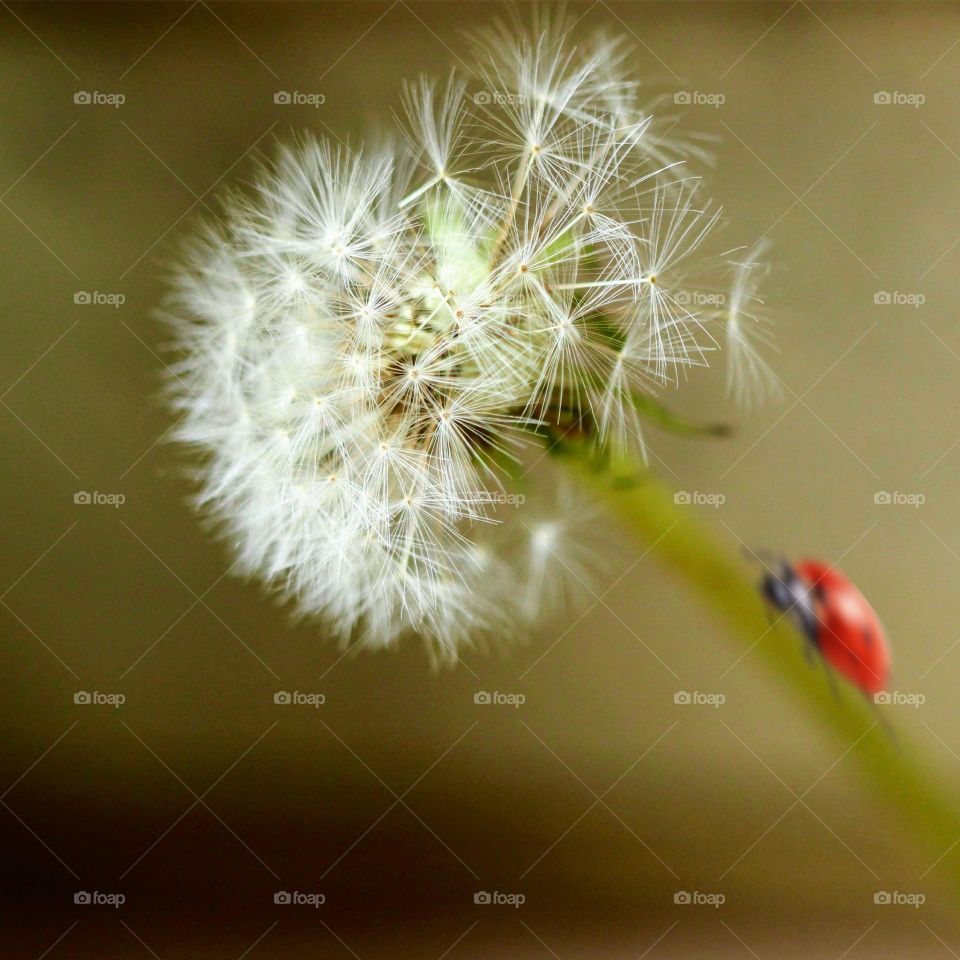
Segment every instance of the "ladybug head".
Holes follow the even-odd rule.
[[[763,595],[773,606],[782,611],[788,611],[797,603],[798,597],[802,592],[802,584],[799,578],[790,565],[785,562],[781,561],[776,572],[769,572],[765,574],[761,584],[761,591]]]
[[[781,559],[774,568],[769,568],[761,583],[761,592],[765,599],[784,614],[788,616],[812,643],[818,644],[819,624],[814,604],[815,595],[794,567]]]

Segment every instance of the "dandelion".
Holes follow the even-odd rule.
[[[700,151],[660,135],[666,127],[641,106],[622,43],[607,38],[573,48],[564,24],[540,21],[527,33],[500,24],[478,43],[473,76],[417,81],[404,91],[405,116],[397,143],[378,150],[351,149],[304,137],[261,165],[250,191],[227,197],[223,219],[195,237],[175,271],[166,311],[179,353],[169,382],[173,406],[182,416],[177,436],[206,454],[198,503],[224,528],[244,573],[263,579],[307,615],[320,614],[344,641],[375,648],[393,645],[406,633],[420,633],[438,662],[455,660],[462,648],[526,628],[562,597],[588,582],[592,561],[565,492],[555,517],[530,524],[500,508],[509,486],[547,442],[573,432],[603,449],[643,454],[637,398],[672,382],[716,348],[708,323],[680,294],[695,281],[697,256],[720,218],[682,162]],[[725,332],[737,381],[762,377],[767,369],[752,348],[749,308],[758,272],[753,259],[739,267]]]

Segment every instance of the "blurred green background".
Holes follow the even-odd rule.
[[[3,3],[0,12],[0,234],[5,345],[0,358],[4,547],[0,577],[3,652],[3,941],[16,957],[95,957],[688,957],[943,957],[960,951],[960,925],[945,877],[957,868],[960,844],[937,861],[914,846],[858,781],[850,758],[822,736],[684,588],[658,568],[655,549],[618,580],[647,547],[621,537],[595,603],[504,657],[467,655],[458,670],[434,675],[415,641],[395,653],[344,658],[316,624],[295,625],[256,587],[225,577],[230,555],[190,513],[183,454],[163,440],[173,421],[158,403],[164,334],[151,315],[162,294],[162,268],[177,239],[216,205],[217,188],[248,176],[253,153],[302,128],[354,141],[399,106],[401,82],[455,63],[470,31],[506,10],[495,3]],[[729,218],[715,251],[768,234],[775,243],[766,298],[775,320],[785,400],[743,417],[723,400],[722,360],[665,399],[692,417],[734,420],[734,438],[712,443],[651,435],[655,470],[680,489],[724,494],[724,505],[702,513],[731,541],[840,562],[874,601],[893,640],[896,690],[926,697],[922,708],[892,707],[887,715],[928,750],[948,782],[960,784],[958,573],[960,569],[960,329],[960,112],[960,8],[958,4],[595,3],[569,6],[584,33],[596,27],[628,35],[652,94],[723,93],[721,106],[667,105],[683,128],[719,136],[709,185]],[[322,708],[273,704],[279,690],[325,694]],[[323,907],[273,904],[277,890],[325,894]],[[724,894],[722,908],[674,904],[678,890]],[[678,690],[724,694],[721,708],[674,704]],[[524,695],[521,708],[475,705],[478,690]],[[923,907],[874,904],[878,890],[924,894]],[[123,907],[73,904],[76,891],[124,894]],[[474,904],[478,890],[524,895],[522,907]],[[322,107],[275,104],[275,92],[322,93]],[[74,503],[78,490],[125,496],[122,507]],[[124,695],[122,707],[74,703],[77,691]],[[874,503],[879,491],[924,495],[922,507]],[[123,105],[74,102],[79,92],[124,95]]]

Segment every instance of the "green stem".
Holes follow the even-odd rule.
[[[785,620],[772,626],[757,592],[756,576],[737,555],[737,550],[702,523],[695,507],[675,503],[672,491],[633,464],[601,462],[575,447],[565,447],[558,454],[578,480],[600,498],[638,536],[655,547],[652,554],[669,566],[732,630],[747,656],[764,662],[807,711],[813,725],[830,735],[841,751],[849,751],[844,761],[857,764],[871,791],[900,822],[906,835],[918,839],[930,864],[943,857],[934,876],[948,872],[953,883],[960,888],[957,858],[944,856],[960,838],[960,797],[942,783],[930,760],[898,731],[894,738],[873,706],[845,684],[838,697],[833,694],[820,671],[811,670],[798,651],[798,636]]]

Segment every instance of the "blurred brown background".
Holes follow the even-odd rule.
[[[496,3],[2,3],[0,202],[5,345],[0,360],[4,453],[2,623],[4,942],[11,957],[420,957],[943,957],[960,950],[960,923],[944,878],[960,847],[935,862],[892,827],[844,757],[750,660],[683,588],[658,569],[655,551],[574,623],[554,625],[506,658],[469,656],[456,672],[433,675],[415,642],[394,654],[342,658],[317,625],[296,626],[255,587],[223,577],[230,560],[190,513],[180,451],[161,441],[173,421],[157,404],[162,334],[152,317],[171,244],[215,203],[216,189],[250,173],[250,153],[299,128],[354,139],[398,105],[401,80],[450,68],[468,31],[504,11]],[[915,736],[955,785],[960,779],[958,574],[960,570],[960,332],[955,321],[960,294],[960,6],[952,4],[601,3],[570,5],[584,32],[598,25],[631,36],[652,92],[723,93],[722,106],[676,106],[681,124],[720,136],[710,186],[730,219],[716,250],[770,233],[775,270],[765,291],[776,322],[785,400],[744,418],[722,402],[722,362],[667,399],[689,415],[737,418],[736,437],[716,444],[652,436],[660,473],[683,490],[724,493],[724,506],[704,512],[731,540],[839,561],[876,603],[895,645],[896,689],[925,696],[921,709],[894,708],[894,724]],[[724,693],[722,708],[674,705],[677,690]],[[677,890],[724,894],[722,908],[674,905]],[[323,707],[274,705],[278,690],[324,693]],[[474,705],[478,690],[523,694],[522,708]],[[922,908],[874,905],[875,892],[924,893]],[[275,891],[325,894],[324,906],[273,905]],[[73,904],[76,891],[124,894],[123,907]],[[321,107],[274,104],[278,90],[324,94]],[[523,907],[474,904],[476,891],[523,894]],[[878,491],[924,494],[922,507],[874,504]],[[122,507],[73,503],[78,490],[124,495]],[[122,707],[73,703],[77,691],[124,695]],[[74,103],[77,92],[124,95],[123,105]],[[626,541],[607,583],[645,547]],[[876,304],[877,294],[896,292],[923,304]]]

